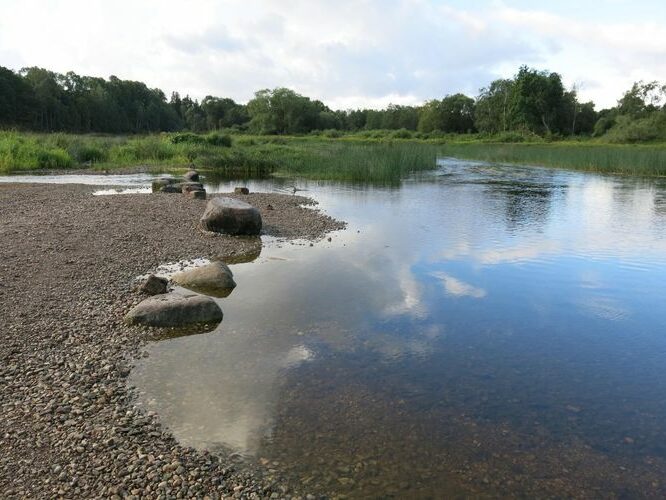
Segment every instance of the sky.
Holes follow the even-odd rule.
[[[666,0],[579,0],[539,1],[515,0],[243,0],[0,0],[0,65],[16,70],[28,66],[40,66],[59,72],[74,71],[79,74],[137,80],[170,94],[173,90],[200,99],[207,95],[229,97],[244,103],[260,88],[288,87],[337,109],[364,107],[381,108],[389,104],[413,104],[459,92],[474,96],[494,79],[513,76],[522,64],[562,74],[566,88],[576,87],[582,100],[594,100],[598,109],[613,106],[634,81],[666,80]]]

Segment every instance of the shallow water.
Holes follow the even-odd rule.
[[[666,492],[666,184],[660,180],[645,180],[444,160],[437,171],[406,180],[400,187],[384,188],[297,181],[329,214],[349,222],[349,227],[310,247],[267,239],[256,261],[231,266],[238,287],[220,303],[226,317],[214,332],[153,343],[130,377],[145,408],[157,411],[181,443],[201,448],[238,451],[287,475],[297,484],[316,492],[364,497],[437,497],[457,495],[607,495],[659,497]],[[283,190],[289,181],[248,181],[251,190]],[[225,191],[239,182],[209,183],[207,189]]]

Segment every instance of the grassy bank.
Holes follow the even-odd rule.
[[[395,182],[411,171],[435,168],[438,146],[410,141],[376,140],[339,141],[314,137],[296,138],[245,136],[230,137],[219,134],[198,135],[186,133],[144,136],[116,137],[62,134],[26,134],[14,132],[0,132],[0,173],[11,173],[50,169],[64,169],[85,167],[103,170],[139,165],[169,167],[186,167],[193,164],[198,168],[215,170],[222,173],[245,175],[262,175],[269,174],[346,181],[361,181],[382,183]]]
[[[563,142],[561,143],[523,144],[492,144],[482,143],[446,144],[441,146],[440,153],[452,157],[493,162],[535,165],[576,170],[627,175],[660,176],[666,175],[666,146],[652,145],[615,145],[599,143],[583,143]]]
[[[201,135],[187,133],[140,136],[106,136],[59,134],[30,134],[14,132],[0,132],[0,174],[52,169],[89,168],[104,170],[141,165],[163,168],[185,168],[191,165],[229,175],[278,175],[330,180],[394,184],[410,172],[435,168],[436,156],[447,156],[484,161],[539,165],[567,169],[648,176],[666,175],[666,145],[617,145],[588,140],[576,142],[535,142],[507,143],[491,142],[492,138],[467,135],[416,140],[390,136],[367,137],[363,135],[335,137],[317,135],[290,137],[211,134]]]

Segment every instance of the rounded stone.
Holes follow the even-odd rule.
[[[190,294],[169,293],[153,296],[146,299],[130,310],[125,317],[126,323],[158,327],[182,327],[190,325],[205,323],[219,323],[223,318],[222,310],[212,298],[200,295]]]
[[[201,224],[204,229],[210,231],[235,235],[257,235],[261,232],[262,222],[261,215],[258,209],[245,202],[231,198],[223,197],[217,197],[210,200],[201,219]]]

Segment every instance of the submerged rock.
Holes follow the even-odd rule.
[[[126,323],[158,327],[182,327],[196,324],[209,323],[219,323],[223,318],[223,312],[212,298],[200,295],[192,294],[169,293],[154,296],[146,299],[129,311],[125,318]]]
[[[210,200],[201,219],[201,225],[206,230],[234,235],[256,235],[260,233],[262,225],[262,220],[259,210],[245,202],[225,197],[218,197]]]
[[[216,261],[205,265],[177,273],[172,277],[172,281],[184,287],[198,292],[217,297],[227,297],[236,286],[232,272],[227,265],[220,261]]]
[[[139,289],[140,292],[147,295],[154,295],[165,294],[167,291],[168,280],[151,274],[142,284]]]

